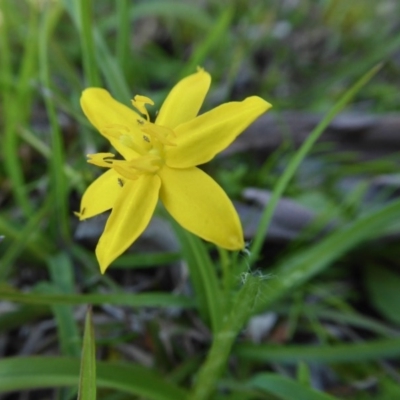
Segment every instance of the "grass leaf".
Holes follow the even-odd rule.
[[[360,343],[323,345],[301,346],[294,345],[276,346],[268,345],[242,344],[235,347],[234,353],[241,358],[249,360],[258,361],[263,363],[270,362],[276,363],[295,364],[299,362],[324,363],[328,364],[337,363],[356,363],[385,358],[398,358],[400,355],[400,337],[393,339],[383,339]]]
[[[69,305],[92,304],[98,305],[105,304],[122,305],[134,307],[172,307],[191,308],[195,306],[195,302],[188,297],[175,295],[168,293],[162,293],[158,292],[132,294],[124,293],[102,294],[62,294],[53,290],[50,285],[43,283],[37,287],[40,293],[36,291],[32,293],[25,293],[17,291],[11,291],[0,287],[0,299],[29,304],[48,305]]]
[[[334,400],[334,398],[324,393],[306,387],[288,378],[274,374],[265,373],[257,375],[248,383],[248,385],[274,395],[279,399],[288,400]]]
[[[90,307],[89,308],[86,315],[82,354],[80,373],[78,400],[96,400],[96,367],[95,344],[95,338],[94,329],[92,321],[92,311]]]
[[[0,360],[0,392],[18,391],[26,389],[45,388],[51,388],[63,386],[78,386],[79,380],[79,359],[64,357],[10,357]],[[154,372],[138,365],[132,364],[124,364],[98,361],[97,366],[97,387],[112,389],[136,396],[140,396],[150,400],[187,400],[187,392],[168,382]]]
[[[278,180],[274,188],[271,198],[268,202],[261,217],[255,237],[250,250],[250,263],[256,260],[261,250],[265,235],[279,201],[290,181],[295,174],[299,166],[311,149],[315,143],[333,119],[370,80],[380,69],[382,65],[377,65],[366,73],[348,90],[344,94],[317,126],[313,130],[300,148],[295,154],[285,169],[282,175]]]
[[[373,265],[366,267],[365,274],[366,287],[370,297],[370,301],[379,312],[390,321],[397,324],[400,324],[400,315],[399,311],[400,299],[400,275],[382,266]]]
[[[223,313],[224,301],[217,277],[215,267],[212,262],[203,242],[197,237],[185,230],[174,221],[170,220],[182,246],[182,252],[183,256],[187,262],[200,313],[206,321],[210,323],[213,332],[218,332],[222,321]]]

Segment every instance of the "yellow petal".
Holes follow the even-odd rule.
[[[82,198],[79,216],[81,221],[99,214],[112,208],[117,198],[121,192],[123,182],[120,177],[115,171],[110,169],[94,181],[86,190]]]
[[[108,219],[103,233],[96,248],[96,255],[100,265],[101,272],[104,273],[108,266],[131,245],[144,230],[147,226],[152,216],[157,203],[161,181],[157,175],[143,175],[135,181],[126,181]]]
[[[125,135],[127,130],[133,135],[142,138],[139,127],[143,118],[133,110],[112,98],[108,91],[98,88],[89,88],[83,91],[80,101],[80,103],[84,113],[89,120],[99,131],[99,132],[109,140],[114,148],[128,160],[138,155],[134,150],[122,144],[120,140],[107,134],[107,130],[121,130]]]
[[[166,126],[172,129],[181,124],[195,118],[199,111],[210,86],[211,80],[211,76],[205,71],[201,69],[196,73],[191,75],[183,79],[176,84],[168,95],[161,108],[156,119],[156,124],[159,125]]]
[[[232,102],[224,104],[184,124],[179,125],[175,130],[177,136],[174,140],[177,146],[173,147],[169,147],[166,152],[166,162],[168,166],[175,168],[187,168],[205,163],[209,161],[218,153],[230,145],[235,138],[257,118],[271,107],[269,103],[258,97],[254,96],[248,98],[241,102]]]
[[[221,247],[231,250],[241,250],[244,246],[243,232],[240,221],[236,211],[230,200],[220,186],[210,177],[198,168],[182,169],[174,169],[164,166],[159,172],[162,182],[160,193],[160,197],[164,205],[168,211],[184,228],[206,240],[212,242]]]

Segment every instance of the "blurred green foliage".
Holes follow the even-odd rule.
[[[75,236],[80,195],[99,171],[86,163],[85,154],[108,150],[106,143],[91,127],[79,108],[80,92],[87,86],[104,86],[126,105],[135,94],[148,95],[159,105],[172,85],[200,65],[210,72],[214,82],[203,111],[223,102],[258,95],[273,103],[276,114],[285,110],[324,112],[338,110],[353,83],[380,61],[384,66],[365,87],[352,90],[354,97],[347,109],[369,113],[398,112],[400,71],[399,1],[395,0],[222,0],[171,1],[1,0],[0,5],[0,237],[0,299],[0,325],[3,357],[0,363],[0,392],[46,387],[73,386],[72,391],[60,389],[57,397],[65,400],[76,395],[86,302],[94,304],[93,321],[100,361],[97,366],[98,399],[128,398],[116,392],[153,399],[201,398],[199,386],[220,389],[213,399],[329,398],[309,387],[321,385],[340,399],[393,399],[399,397],[399,365],[383,359],[399,357],[399,320],[396,311],[399,274],[399,200],[388,202],[392,192],[365,206],[368,184],[375,176],[397,173],[397,156],[360,162],[356,155],[339,153],[311,141],[299,152],[289,140],[261,161],[250,154],[235,155],[207,167],[233,198],[238,199],[248,186],[274,190],[276,202],[284,194],[318,213],[316,222],[301,236],[282,248],[265,241],[261,229],[250,245],[250,254],[213,253],[200,240],[172,225],[182,248],[154,254],[139,250],[123,256],[105,276],[100,275],[93,253],[93,241],[78,241]],[[261,345],[252,344],[249,332],[237,336],[256,310],[276,317],[273,331],[266,333]],[[187,265],[193,291],[175,289],[163,274],[171,263]],[[304,183],[301,160],[317,161],[318,183]],[[361,178],[361,182],[345,193],[337,188],[343,179]],[[85,337],[87,359],[93,356],[93,333]],[[271,204],[261,222],[268,227],[275,206]],[[37,347],[32,346],[32,332],[41,332]],[[332,230],[321,235],[320,228],[333,221]]]

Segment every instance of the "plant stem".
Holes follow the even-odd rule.
[[[216,383],[223,371],[226,364],[236,337],[247,320],[252,311],[259,296],[262,279],[258,277],[247,275],[243,286],[237,294],[230,314],[223,322],[220,330],[215,336],[210,350],[205,361],[198,374],[190,399],[193,400],[205,400],[210,398],[210,396],[215,389]]]

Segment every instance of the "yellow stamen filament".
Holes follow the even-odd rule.
[[[129,161],[128,163],[130,167],[135,169],[139,171],[152,173],[156,172],[159,168],[159,167],[161,160],[159,156],[149,154],[149,155],[135,159]]]
[[[116,172],[125,178],[131,180],[135,180],[139,178],[140,175],[141,174],[136,171],[131,169],[125,165],[121,165],[114,165],[113,168]]]
[[[147,154],[145,150],[135,143],[132,136],[128,135],[121,135],[119,139],[119,140],[123,145],[132,149],[138,153],[138,154],[143,155],[143,156]]]
[[[115,160],[111,160],[116,156],[114,154],[110,153],[98,153],[94,154],[89,154],[87,155],[88,159],[87,162],[94,165],[101,167],[111,168],[114,161]]]
[[[109,125],[102,129],[102,134],[110,139],[110,138],[119,140],[123,145],[130,148],[136,152],[141,155],[146,155],[146,148],[143,148],[143,144],[141,145],[135,142],[135,136],[132,132],[130,128],[126,126],[117,124]]]
[[[157,140],[161,143],[165,145],[175,146],[177,145],[166,138],[170,135],[174,137],[174,135],[173,131],[169,128],[149,123],[150,124],[146,124],[144,128],[141,130],[151,136],[152,138]]]
[[[147,121],[150,121],[149,115],[147,110],[146,107],[147,104],[152,105],[154,105],[154,102],[149,98],[145,96],[137,95],[136,95],[133,100],[131,100],[133,106],[142,114],[146,116]]]

